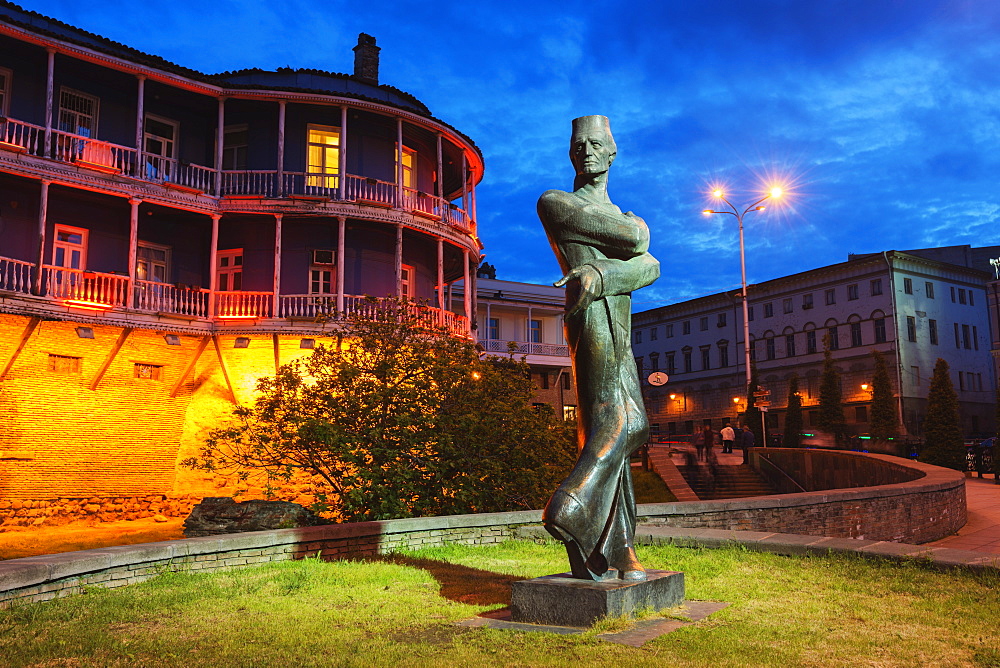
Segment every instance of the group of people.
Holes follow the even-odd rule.
[[[754,435],[748,426],[744,425],[742,429],[735,429],[728,422],[719,433],[721,440],[723,453],[734,453],[734,446],[738,447],[743,451],[745,460],[747,450],[754,446]],[[699,461],[703,461],[712,456],[712,448],[716,441],[716,434],[709,425],[705,425],[702,430],[694,435],[693,440]]]

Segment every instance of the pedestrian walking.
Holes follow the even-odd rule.
[[[705,459],[707,460],[712,457],[714,457],[714,453],[712,449],[714,445],[715,435],[710,425],[704,425],[702,432],[702,443],[703,441]]]
[[[705,450],[706,444],[704,436],[704,431],[699,431],[694,434],[692,438],[696,451],[698,461],[703,461],[705,457]]]
[[[723,453],[732,453],[735,439],[735,433],[731,425],[728,422],[720,432],[723,447],[722,450]]]
[[[744,425],[740,440],[741,440],[740,446],[743,453],[743,463],[747,463],[748,461],[747,453],[750,448],[754,447],[755,438],[753,433],[748,425]]]

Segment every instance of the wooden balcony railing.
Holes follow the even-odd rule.
[[[215,296],[215,316],[221,319],[249,319],[270,318],[273,298],[273,292],[227,291],[216,291]]]
[[[224,171],[223,174],[221,195],[252,196],[271,198],[277,197],[278,192],[277,183],[277,172],[272,170],[243,170],[241,171]]]
[[[71,305],[105,310],[126,306],[128,298],[128,276],[80,270],[46,265],[43,268],[46,294],[56,299]]]
[[[63,162],[80,164],[87,167],[111,173],[118,173],[137,177],[137,153],[136,149],[61,131],[53,130],[52,158]]]
[[[182,287],[168,284],[148,281],[137,280],[134,291],[134,307],[138,310],[180,315],[198,319],[204,319],[208,317],[208,308],[210,291],[197,288]]]
[[[280,295],[279,300],[279,318],[306,318],[315,319],[326,318],[337,320],[352,316],[376,319],[385,309],[382,300],[358,295],[344,295],[344,312],[337,314],[337,295],[317,295]],[[449,311],[419,303],[415,303],[410,307],[420,323],[434,327],[445,327],[450,333],[467,337],[469,330],[469,323],[467,318]]]
[[[31,292],[35,264],[8,258],[0,257],[0,290],[4,291],[27,294]]]
[[[211,194],[215,194],[215,169],[194,164],[184,164],[175,159],[145,153],[142,157],[142,179],[177,186],[195,191]]]
[[[396,195],[396,184],[389,182],[347,174],[345,178],[345,200],[381,205],[388,207],[395,207]]]
[[[35,125],[4,117],[0,122],[0,148],[22,151],[31,155],[40,156],[44,153],[44,145],[45,127]]]

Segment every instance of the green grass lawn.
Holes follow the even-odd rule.
[[[166,574],[149,582],[117,590],[92,589],[79,596],[0,611],[0,666],[174,666],[219,668],[253,666],[785,666],[1000,666],[1000,578],[960,572],[939,573],[913,562],[901,565],[865,561],[856,557],[790,558],[739,549],[644,547],[639,553],[646,567],[685,571],[689,599],[729,601],[732,605],[705,620],[635,648],[603,642],[591,634],[568,636],[458,627],[453,622],[508,605],[510,581],[566,570],[562,546],[510,541],[498,546],[456,546],[395,555],[365,562],[305,560],[212,574]]]

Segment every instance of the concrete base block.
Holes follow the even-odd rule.
[[[638,582],[617,580],[593,581],[572,578],[569,573],[546,576],[512,583],[511,618],[513,622],[574,627],[588,627],[604,617],[633,617],[647,609],[658,611],[682,605],[685,593],[683,572],[647,570],[647,580]]]

